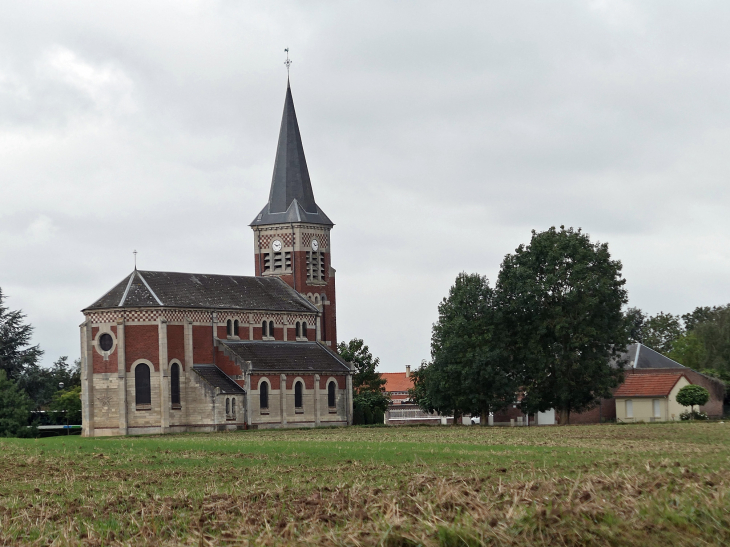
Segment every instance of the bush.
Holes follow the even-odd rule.
[[[365,418],[363,408],[356,405],[353,411],[353,425],[361,425],[365,424]]]
[[[706,413],[698,411],[686,411],[679,414],[681,421],[698,420],[708,420],[708,416]]]
[[[369,407],[365,407],[364,410],[364,423],[367,424],[372,424],[373,422],[373,412],[371,408]]]
[[[676,398],[677,403],[683,406],[689,406],[691,410],[694,405],[700,406],[706,404],[710,398],[708,390],[701,386],[691,384],[686,386],[685,386],[678,391]]]
[[[385,415],[383,411],[379,409],[376,409],[373,414],[373,423],[376,424],[384,424]]]

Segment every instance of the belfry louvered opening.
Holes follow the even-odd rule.
[[[326,279],[325,272],[325,253],[321,252],[307,251],[306,255],[307,265],[307,276],[309,280],[319,280],[323,281]]]

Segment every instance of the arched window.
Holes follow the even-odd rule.
[[[271,321],[269,323],[269,336],[273,338],[274,336],[274,323],[275,322]]]
[[[151,402],[150,367],[142,362],[135,367],[134,377],[135,375],[135,400],[137,407],[142,406],[151,407]]]
[[[226,414],[229,415],[230,413],[230,398],[226,398]]]
[[[315,305],[318,305],[319,303],[319,295],[314,295],[314,301]]]
[[[268,328],[268,323],[265,321],[263,321],[262,326],[262,337],[266,337],[269,335],[267,334]]]
[[[308,323],[304,322],[302,324],[302,336],[303,338],[307,338],[307,324]]]
[[[237,320],[234,321],[233,330],[233,335],[235,336],[239,336],[239,321]]]
[[[263,409],[268,409],[269,403],[269,397],[268,382],[263,381],[261,384],[259,389],[260,393],[260,409],[265,410]]]
[[[231,402],[231,413],[234,417],[236,413],[236,400],[234,397]]]
[[[171,403],[173,407],[180,407],[180,365],[176,363],[173,363],[170,370],[170,389]]]
[[[300,322],[296,322],[296,338],[300,338],[301,336],[301,326]]]
[[[232,334],[232,321],[229,319],[227,322],[226,326],[227,336],[231,336]]]
[[[300,410],[303,406],[303,383],[299,380],[295,385],[295,408]]]
[[[331,409],[332,408],[336,406],[336,386],[334,381],[330,381],[328,385],[328,405]]]

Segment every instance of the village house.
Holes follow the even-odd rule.
[[[620,423],[666,421],[680,421],[680,413],[685,412],[689,409],[677,403],[676,398],[677,393],[681,388],[690,384],[686,376],[680,373],[658,373],[650,375],[644,374],[629,374],[625,381],[614,393],[616,412],[616,421]]]

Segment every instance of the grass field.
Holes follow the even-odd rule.
[[[109,545],[123,544],[260,545],[299,543],[323,545],[630,545],[730,545],[730,423],[681,423],[671,424],[529,428],[430,427],[355,427],[346,429],[243,431],[234,433],[115,438],[58,437],[34,440],[0,439],[0,544]]]

